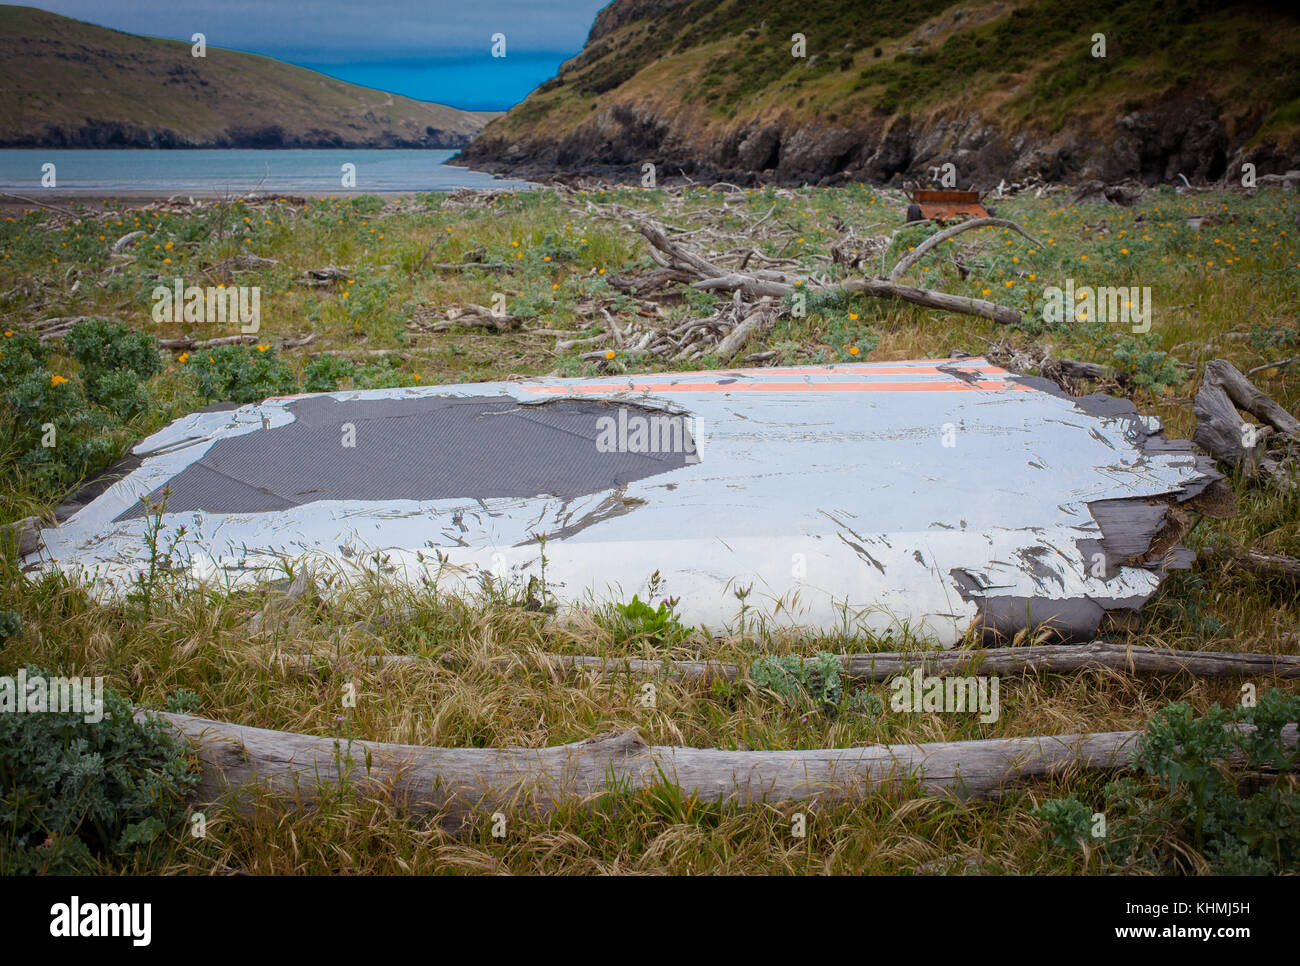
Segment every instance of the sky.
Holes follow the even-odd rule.
[[[204,33],[209,47],[223,47],[266,55],[355,83],[468,110],[504,110],[523,99],[529,91],[555,74],[560,64],[580,51],[596,12],[611,0],[171,0],[26,0],[30,4],[63,15],[131,33],[188,41],[196,31]],[[506,57],[491,57],[492,35],[505,33]]]

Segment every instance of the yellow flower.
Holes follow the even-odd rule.
[[[3,336],[7,338],[14,336],[12,330],[5,330]]]
[[[614,359],[616,354],[613,350],[607,350],[604,357],[608,360]]]
[[[855,313],[849,312],[849,316],[851,320],[857,320],[859,316]]]
[[[178,358],[178,361],[183,364],[188,361],[189,355],[187,352],[183,352]]]
[[[264,352],[268,350],[270,346],[266,344],[260,344],[256,346],[256,347],[259,352]]]
[[[855,356],[859,354],[859,348],[856,346],[851,346],[849,349],[849,353]]]
[[[52,387],[56,387],[61,384],[68,382],[66,378],[56,374],[51,374],[51,383]]]
[[[413,377],[415,382],[419,382],[421,378],[420,374],[419,373],[415,373]]]

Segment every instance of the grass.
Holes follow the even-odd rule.
[[[362,575],[337,591],[287,604],[275,587],[235,593],[181,592],[164,579],[153,594],[103,602],[59,578],[19,574],[9,561],[0,577],[0,609],[20,614],[24,630],[0,646],[0,674],[33,660],[56,672],[100,675],[138,704],[159,707],[183,691],[202,717],[322,735],[445,746],[548,746],[633,727],[653,744],[786,749],[1139,728],[1167,702],[1237,704],[1240,682],[1146,677],[1106,671],[1002,680],[1000,718],[872,710],[869,700],[828,709],[801,697],[785,700],[747,680],[701,687],[659,680],[655,707],[642,707],[639,679],[557,676],[506,657],[525,651],[729,660],[747,666],[760,655],[923,648],[926,640],[803,633],[737,619],[714,634],[667,635],[619,618],[606,601],[550,615],[525,608],[518,588],[469,599]],[[477,204],[432,195],[391,201],[372,197],[179,208],[114,205],[73,218],[36,210],[0,221],[0,305],[8,332],[54,316],[105,315],[165,338],[185,335],[186,326],[150,320],[152,286],[180,274],[188,284],[261,285],[264,343],[311,332],[317,340],[282,356],[300,384],[312,359],[327,350],[345,354],[385,384],[419,385],[665,366],[591,362],[552,351],[553,335],[408,328],[452,306],[490,305],[496,291],[534,328],[582,329],[585,297],[614,297],[607,277],[652,265],[620,205],[681,226],[737,229],[779,206],[769,224],[788,226],[758,245],[765,254],[793,253],[818,272],[845,224],[863,236],[901,228],[904,208],[897,193],[854,187],[750,192],[729,206],[709,191],[593,190],[572,199],[547,191],[516,193]],[[1192,432],[1191,402],[1204,361],[1222,356],[1244,370],[1299,354],[1296,299],[1300,285],[1300,202],[1282,191],[1241,194],[1154,192],[1129,209],[1022,196],[997,205],[1041,241],[1041,248],[996,228],[964,234],[947,247],[972,271],[964,280],[950,260],[932,255],[908,274],[918,284],[1014,304],[1027,315],[1022,330],[878,300],[810,301],[808,317],[783,322],[746,351],[775,351],[774,364],[946,356],[954,347],[978,354],[993,340],[1051,347],[1052,355],[1115,365],[1136,358],[1123,330],[1094,320],[1054,328],[1034,321],[1045,285],[1149,285],[1155,307],[1148,350],[1168,353],[1189,377],[1133,388],[1139,409],[1159,416],[1175,438]],[[211,808],[207,837],[171,840],[163,869],[175,872],[662,872],[897,873],[978,870],[1000,873],[1106,872],[1095,854],[1058,850],[1030,810],[1065,793],[1096,800],[1098,779],[1073,774],[1016,789],[1000,804],[950,804],[902,793],[837,807],[758,806],[734,810],[682,799],[666,788],[610,795],[549,818],[511,817],[505,838],[493,838],[487,817],[462,837],[404,817],[385,801],[341,792],[310,813],[270,800],[254,819]],[[1295,653],[1300,613],[1293,587],[1213,562],[1171,578],[1128,640],[1137,645]],[[1244,489],[1237,518],[1200,523],[1190,539],[1300,553],[1300,497]],[[155,404],[119,429],[119,449],[200,404],[189,360],[176,351],[149,387]],[[0,522],[51,512],[62,496],[23,476],[7,452],[0,456]],[[1257,384],[1293,411],[1300,400],[1300,365],[1263,370]],[[296,283],[300,271],[328,264],[350,266],[346,284],[314,289]],[[507,262],[510,272],[438,272],[417,266],[430,248],[429,262]],[[428,663],[376,672],[360,659],[379,652],[428,656]],[[312,675],[284,671],[277,654],[328,654]],[[129,264],[110,256],[111,243],[133,229],[148,233]],[[933,228],[914,225],[896,234],[885,268]],[[278,260],[275,266],[240,271],[230,259],[245,252]],[[247,622],[257,612],[277,615],[267,631],[251,634]],[[50,366],[75,378],[76,360],[56,351]],[[790,835],[794,811],[810,814],[806,839]],[[638,306],[616,301],[610,311],[631,319]],[[349,681],[359,693],[355,708],[340,700]],[[887,683],[865,686],[889,707]],[[378,374],[371,350],[392,352]],[[1197,232],[1186,218],[1213,215]],[[669,312],[700,312],[688,299]]]

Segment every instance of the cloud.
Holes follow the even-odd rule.
[[[596,14],[609,0],[565,0],[560,4],[535,0],[377,0],[99,0],[45,0],[39,5],[53,12],[132,33],[188,40],[194,32],[204,32],[210,46],[247,50],[287,59],[305,59],[321,63],[448,56],[489,49],[493,33],[506,33],[508,49],[523,52],[578,52]]]

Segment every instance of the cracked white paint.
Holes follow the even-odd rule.
[[[1168,494],[1202,480],[1191,455],[1140,451],[1128,419],[1091,416],[1066,399],[1027,387],[979,359],[558,380],[334,393],[340,399],[510,395],[526,403],[570,396],[615,398],[687,411],[696,417],[703,461],[570,501],[542,495],[524,499],[319,502],[272,512],[166,514],[165,527],[189,526],[177,554],[195,578],[238,586],[283,573],[283,561],[293,559],[350,572],[373,567],[376,550],[396,578],[434,581],[443,589],[478,588],[478,573],[496,570],[522,581],[541,572],[535,533],[547,533],[547,586],[565,603],[631,598],[657,569],[686,622],[717,628],[734,624],[741,607],[734,590],[753,584],[747,607],[778,624],[877,631],[905,625],[947,646],[965,634],[978,609],[960,593],[951,572],[963,569],[993,596],[1061,599],[1146,597],[1158,586],[1157,574],[1124,566],[1109,579],[1094,578],[1077,542],[1101,536],[1086,505],[1092,501]],[[146,562],[145,518],[113,519],[203,455],[219,439],[289,423],[291,396],[226,412],[186,416],[138,445],[144,464],[57,528],[43,531],[44,548],[27,560],[89,577],[107,594],[120,594]],[[620,499],[626,512],[590,522]]]

